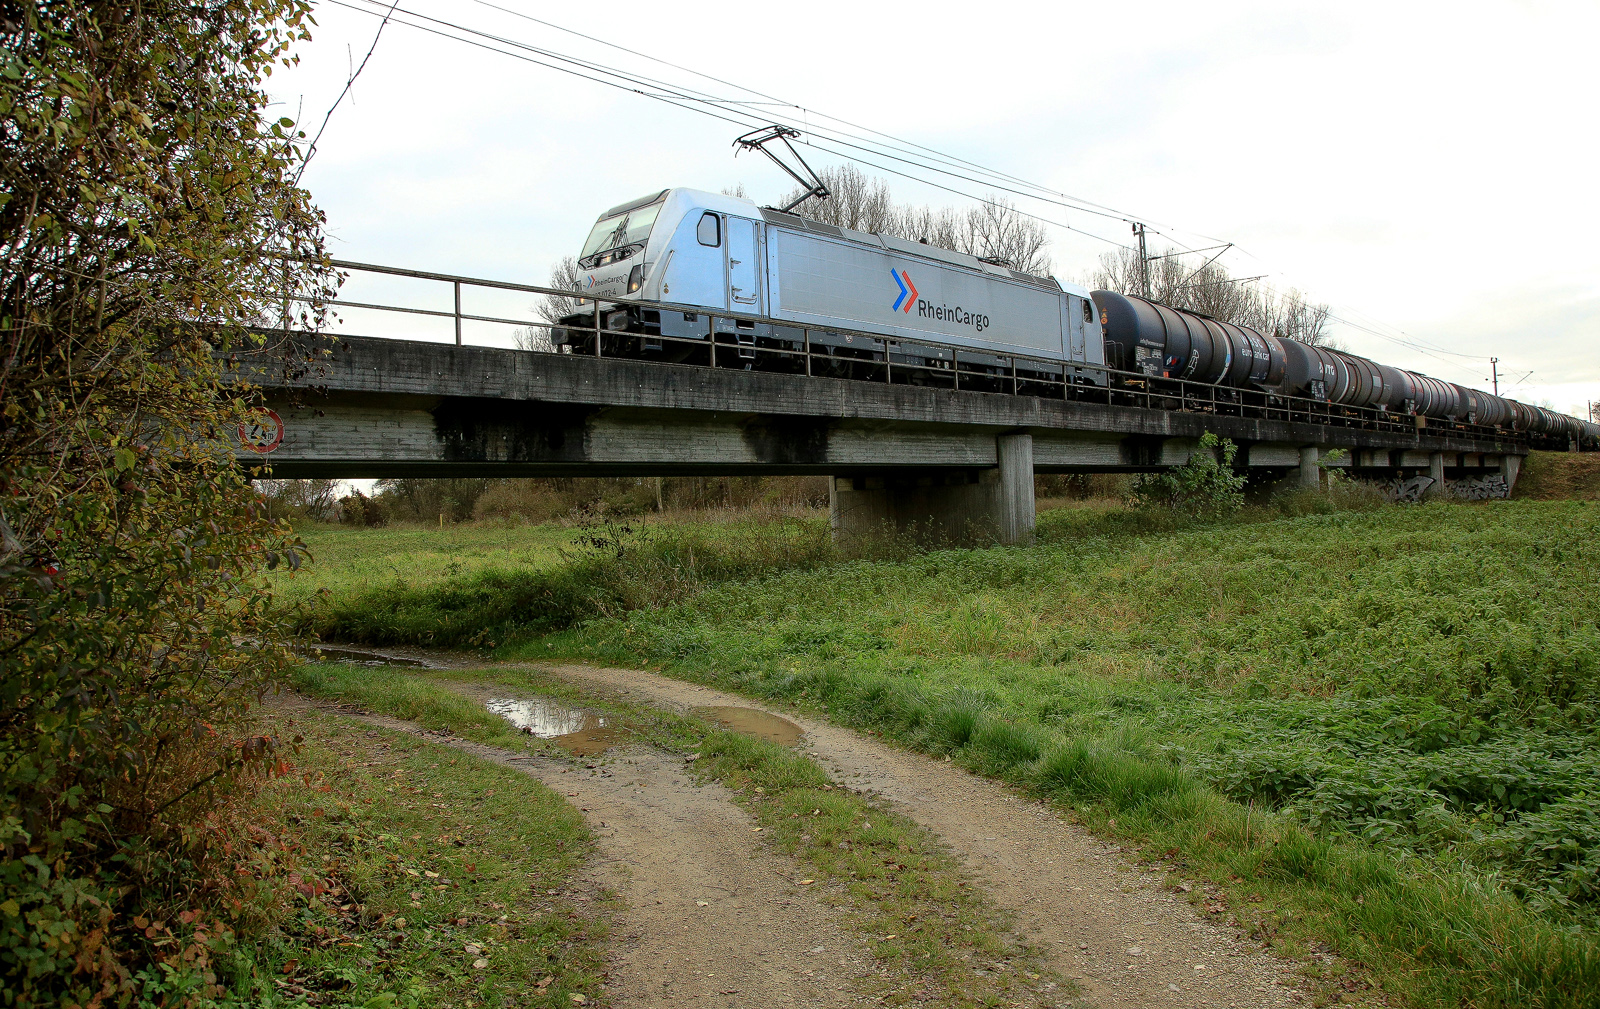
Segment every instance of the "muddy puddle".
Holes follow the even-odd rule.
[[[547,699],[500,699],[487,700],[486,709],[505,718],[522,731],[541,739],[548,739],[577,756],[586,756],[600,753],[623,742],[624,733],[614,718],[563,705]]]
[[[433,668],[433,664],[424,659],[343,646],[316,644],[297,649],[299,653],[316,661],[340,662],[372,667],[384,667],[389,666],[423,668]]]
[[[729,731],[766,740],[785,746],[796,744],[802,734],[800,727],[781,717],[751,708],[732,706],[705,706],[692,708],[694,715],[717,723]]]

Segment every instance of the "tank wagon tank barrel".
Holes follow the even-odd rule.
[[[1336,404],[1379,409],[1573,440],[1589,446],[1600,442],[1600,425],[1343,352],[1268,335],[1247,327],[1232,325],[1131,295],[1099,290],[1091,295],[1099,311],[1109,358],[1125,369],[1160,378],[1180,378],[1323,400]]]

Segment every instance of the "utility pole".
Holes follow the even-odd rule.
[[[1147,300],[1152,299],[1152,294],[1148,268],[1149,258],[1147,253],[1145,224],[1137,223],[1132,226],[1133,233],[1137,236],[1140,265],[1141,284],[1143,296]]]
[[[1492,375],[1494,394],[1498,397],[1498,372],[1497,367],[1498,361],[1498,357],[1491,357]]]

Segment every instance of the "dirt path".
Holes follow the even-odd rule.
[[[841,728],[780,711],[804,729],[803,748],[829,767],[841,782],[876,793],[943,838],[999,905],[1016,912],[1021,936],[1044,951],[1057,970],[1082,985],[1088,1002],[1111,1009],[1130,1007],[1277,1007],[1302,1005],[1307,998],[1290,966],[1228,928],[1204,921],[1185,900],[1160,889],[1161,878],[1140,872],[1109,847],[1047,808],[951,764],[901,750]],[[572,666],[544,666],[546,670],[581,687],[682,710],[700,705],[762,706],[742,697],[640,671]],[[807,939],[791,947],[817,944]]]
[[[859,980],[875,972],[873,958],[836,911],[826,905],[824,884],[797,885],[794,862],[770,853],[752,830],[753,823],[720,785],[697,786],[684,772],[681,759],[642,745],[611,753],[605,760],[515,756],[507,751],[422,731],[412,723],[382,716],[330,709],[368,724],[419,735],[538,778],[582,810],[596,837],[600,857],[589,882],[619,893],[625,906],[614,929],[612,968],[605,1001],[629,1009],[664,1007],[836,1007],[859,1002]],[[286,705],[310,703],[298,698],[282,698]]]

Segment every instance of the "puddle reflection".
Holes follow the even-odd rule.
[[[525,699],[502,698],[486,701],[487,709],[505,718],[522,731],[538,738],[551,740],[571,753],[582,756],[600,753],[621,742],[622,731],[612,718],[569,707],[543,698]]]

